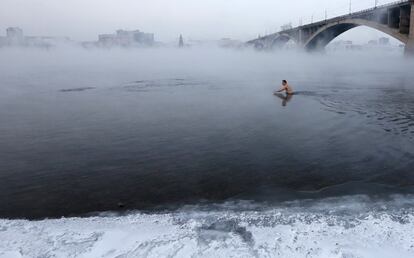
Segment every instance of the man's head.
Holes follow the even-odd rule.
[[[282,85],[286,85],[287,83],[287,81],[286,80],[282,80]]]

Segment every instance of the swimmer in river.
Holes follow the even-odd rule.
[[[275,92],[275,96],[276,94],[276,93],[285,91],[286,95],[293,95],[294,93],[292,88],[285,79],[284,81],[283,79],[281,89]]]
[[[275,93],[273,94],[281,99],[282,99],[282,106],[286,106],[287,104],[291,99],[294,93],[292,87],[288,84],[286,80],[284,80],[283,79],[281,88],[277,91],[273,92]],[[282,92],[285,91],[286,95],[285,95],[279,92]]]

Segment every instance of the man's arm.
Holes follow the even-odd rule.
[[[282,86],[282,88],[276,92],[281,92],[285,90],[286,90],[286,86]]]

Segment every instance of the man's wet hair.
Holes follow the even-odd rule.
[[[282,83],[287,83],[287,80],[282,80]]]

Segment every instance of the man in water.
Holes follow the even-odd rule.
[[[290,87],[286,80],[283,80],[282,82],[282,86],[280,90],[274,92],[274,95],[278,97],[283,100],[282,102],[282,106],[286,106],[287,104],[291,99],[294,93],[292,87]],[[286,95],[280,93],[278,92],[282,92],[285,91]]]
[[[289,95],[293,95],[294,93],[292,87],[288,84],[289,83],[285,80],[282,81],[282,86],[280,90],[279,90],[274,93],[279,92],[283,92],[284,90],[286,94]]]

